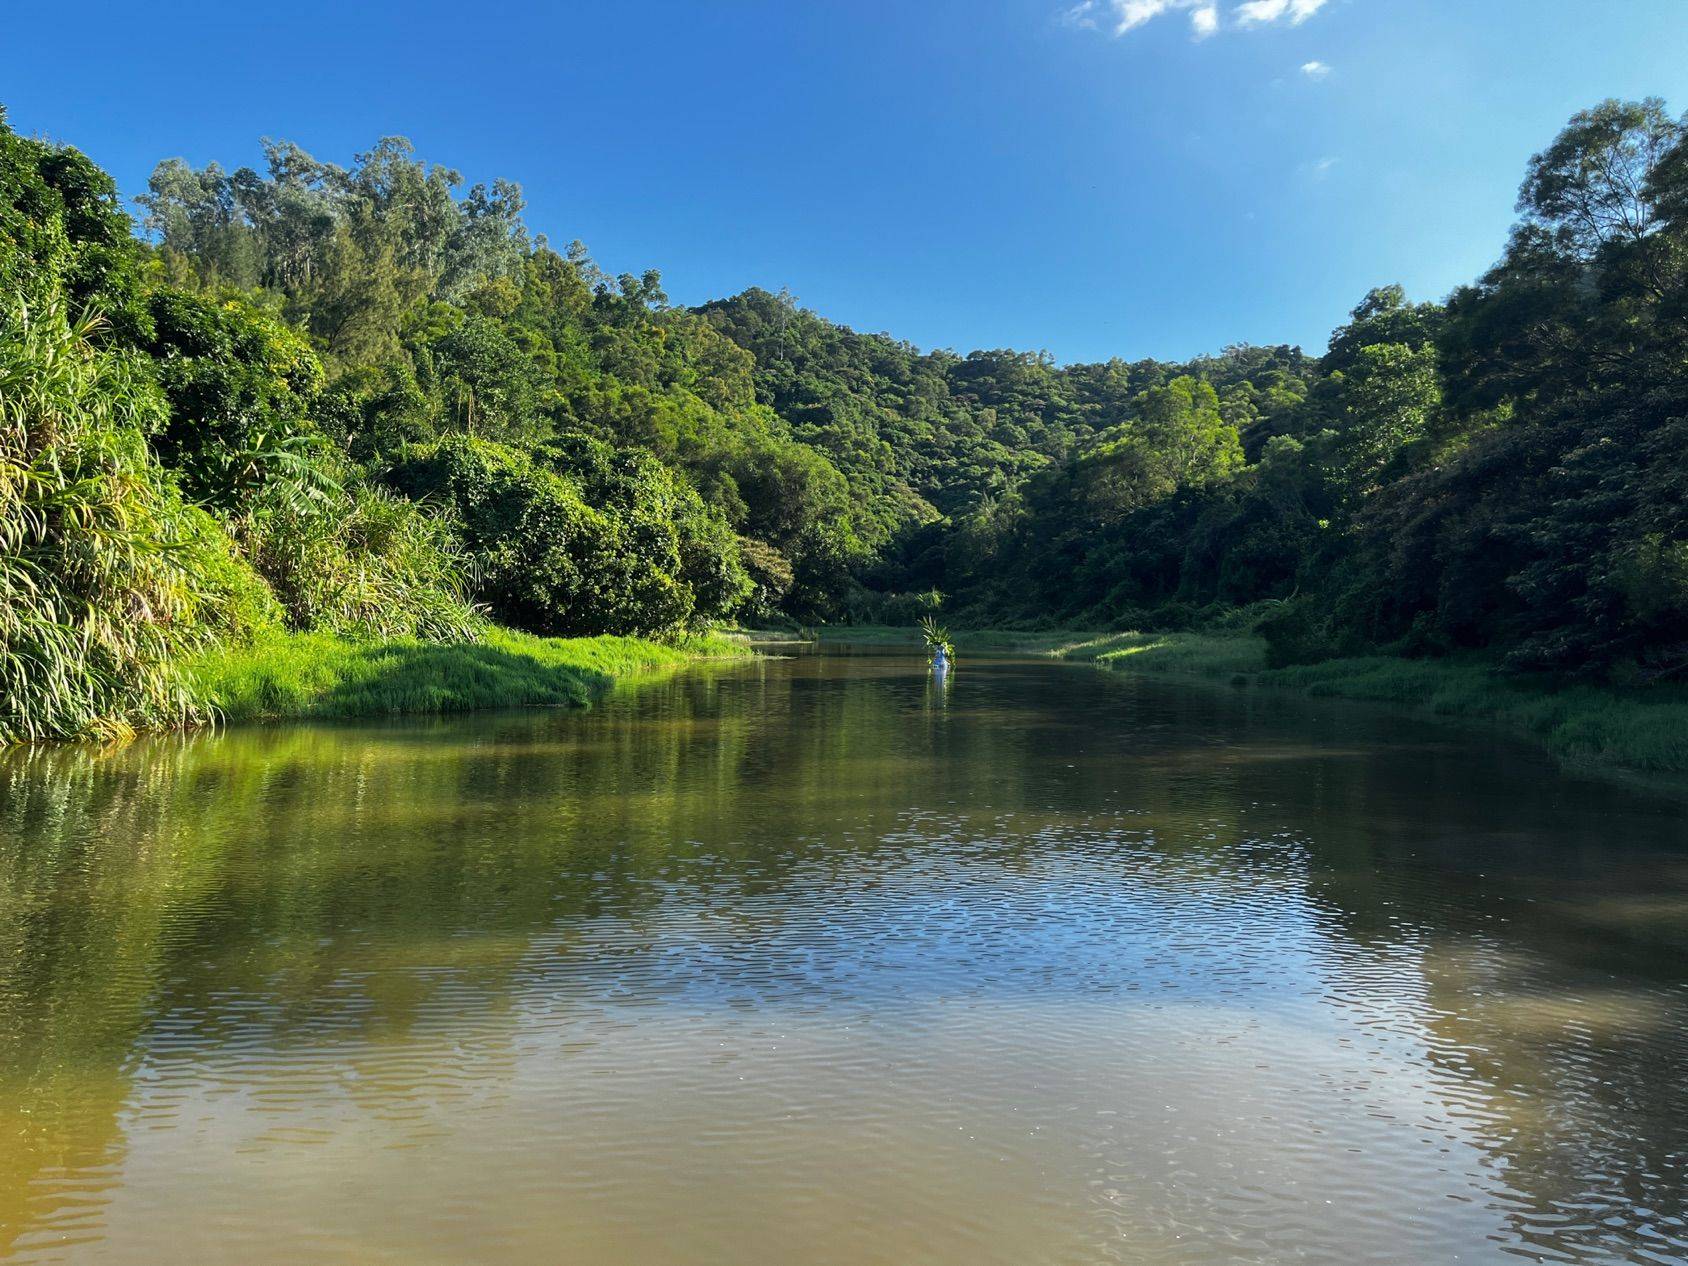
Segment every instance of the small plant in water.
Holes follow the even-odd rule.
[[[929,654],[935,663],[947,663],[954,659],[954,651],[946,628],[939,625],[931,615],[926,615],[920,622],[919,627]]]

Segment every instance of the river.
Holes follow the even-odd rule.
[[[805,1263],[1682,1262],[1688,1259],[1688,826],[1682,800],[1565,771],[1527,745],[1366,708],[1161,680],[1033,659],[968,659],[941,682],[911,655],[830,654],[701,667],[615,694],[589,713],[535,712],[375,724],[301,725],[149,739],[115,752],[43,747],[0,755],[0,1259],[8,1262]]]

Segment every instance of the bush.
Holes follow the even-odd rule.
[[[632,566],[627,584],[635,593],[642,577],[665,573],[678,583],[691,607],[689,623],[702,625],[722,619],[736,611],[750,593],[751,581],[742,562],[737,540],[721,511],[707,506],[687,481],[647,451],[614,447],[584,434],[570,432],[547,446],[541,454],[548,466],[573,480],[587,502],[618,525],[626,559]]]
[[[84,325],[84,332],[100,344],[127,344],[146,335],[149,320],[141,295],[141,271],[133,237],[133,223],[123,207],[111,178],[77,150],[18,136],[7,124],[4,108],[0,106],[0,294],[23,299],[43,314],[51,304],[62,304],[67,312],[103,312],[107,319],[96,326]],[[19,314],[8,310],[6,319],[16,319]]]
[[[223,524],[199,508],[189,507],[185,512],[192,529],[185,545],[189,571],[199,578],[206,625],[217,638],[243,644],[261,633],[281,628],[286,614],[269,585],[234,544]]]
[[[738,537],[738,544],[741,558],[751,584],[750,592],[739,608],[740,619],[762,627],[780,627],[791,618],[784,612],[783,603],[794,582],[794,571],[791,563],[781,551],[768,543],[749,537]]]
[[[934,616],[943,606],[943,595],[936,590],[908,593],[879,593],[860,588],[845,599],[846,622],[853,625],[882,626],[915,626],[925,618]]]

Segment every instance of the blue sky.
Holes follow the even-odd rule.
[[[337,162],[386,133],[410,135],[422,156],[460,169],[471,181],[507,175],[525,186],[531,224],[560,243],[580,237],[611,272],[660,267],[672,298],[690,304],[755,285],[790,288],[806,306],[861,329],[883,329],[923,346],[1046,348],[1062,361],[1193,354],[1235,342],[1299,342],[1316,350],[1370,285],[1400,280],[1415,297],[1435,298],[1480,272],[1502,248],[1523,163],[1576,111],[1606,96],[1659,95],[1688,110],[1688,0],[1091,0],[936,0],[470,5],[419,0],[283,4],[19,5],[0,51],[0,97],[17,129],[78,144],[135,193],[160,157],[256,164],[259,136],[287,137]]]

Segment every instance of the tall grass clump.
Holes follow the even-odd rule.
[[[0,742],[63,737],[118,737],[139,728],[183,724],[198,711],[176,668],[177,659],[204,638],[204,589],[195,565],[217,549],[209,521],[190,512],[148,451],[144,434],[162,419],[164,403],[147,375],[131,358],[93,345],[101,321],[89,316],[72,323],[56,300],[32,311],[17,303],[0,318]]]

